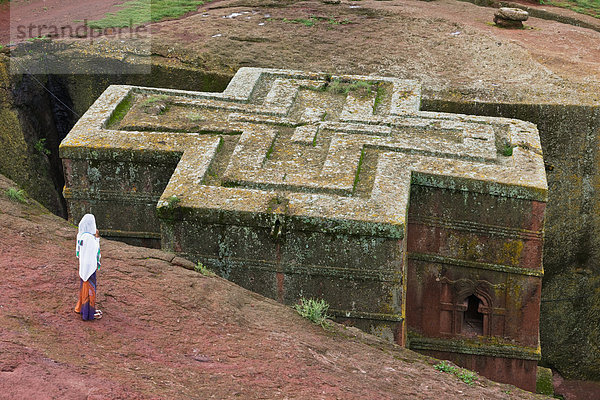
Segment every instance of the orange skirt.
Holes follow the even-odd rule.
[[[75,308],[75,312],[80,313],[83,320],[93,320],[95,312],[96,288],[96,272],[86,281],[81,280],[79,296],[77,304]]]

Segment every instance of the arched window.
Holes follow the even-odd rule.
[[[468,336],[476,336],[483,335],[483,329],[484,315],[480,312],[481,300],[474,294],[466,298],[463,304],[466,308],[463,315],[461,334]]]

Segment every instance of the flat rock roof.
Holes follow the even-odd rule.
[[[177,206],[193,211],[196,217],[222,222],[255,219],[255,215],[273,215],[330,230],[391,237],[403,237],[411,184],[421,185],[539,201],[547,201],[547,186],[541,147],[536,126],[521,120],[419,111],[420,85],[415,81],[369,76],[335,76],[285,70],[241,68],[223,93],[195,92],[127,86],[110,86],[79,121],[61,144],[61,157],[155,162],[170,160],[178,165],[158,204],[158,208],[171,206],[173,197],[178,199]]]

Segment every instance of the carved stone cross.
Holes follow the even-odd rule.
[[[420,87],[416,82],[390,78],[357,76],[333,76],[292,71],[242,68],[222,94],[112,85],[80,120],[60,146],[66,175],[65,193],[71,218],[76,221],[86,212],[94,212],[105,235],[133,240],[161,241],[162,247],[205,263],[233,281],[289,304],[297,301],[300,295],[326,297],[337,317],[404,344],[408,302],[413,301],[414,329],[427,335],[459,335],[461,331],[443,324],[443,304],[466,304],[464,298],[438,300],[430,316],[423,308],[422,298],[435,285],[440,292],[432,298],[442,299],[442,278],[490,282],[499,294],[485,294],[486,333],[499,336],[512,331],[498,325],[512,305],[506,299],[511,273],[525,280],[536,291],[540,281],[543,219],[547,188],[541,148],[535,125],[517,120],[420,111]],[[523,290],[518,300],[539,304],[539,296]],[[435,264],[437,282],[427,280]],[[537,338],[523,341],[525,346],[537,346]]]

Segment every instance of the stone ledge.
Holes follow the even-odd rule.
[[[375,313],[355,311],[351,311],[334,309],[330,309],[327,311],[333,315],[333,316],[341,318],[349,318],[362,319],[384,321],[399,322],[403,322],[405,318],[401,316],[395,314]]]
[[[408,347],[412,350],[422,350],[446,352],[504,358],[512,358],[537,361],[541,359],[541,350],[539,348],[500,343],[489,344],[483,341],[452,339],[430,338],[419,337],[414,334],[409,332],[408,337]]]
[[[315,275],[354,280],[369,280],[395,284],[402,284],[402,275],[397,271],[381,269],[377,270],[370,269],[346,268],[339,268],[320,265],[300,264],[287,263],[284,267],[279,266],[276,262],[265,260],[259,260],[255,259],[251,260],[233,257],[227,257],[227,263],[236,264],[248,270],[258,270],[272,272],[279,272],[288,274],[309,275]],[[210,260],[216,263],[220,263],[225,261],[210,256],[199,254],[192,254],[178,253],[187,258],[198,258],[206,261]]]
[[[511,266],[473,261],[454,258],[432,254],[409,252],[407,257],[410,259],[427,262],[443,264],[448,264],[463,267],[488,270],[513,274],[539,277],[543,277],[544,273],[543,270],[536,270]]]

